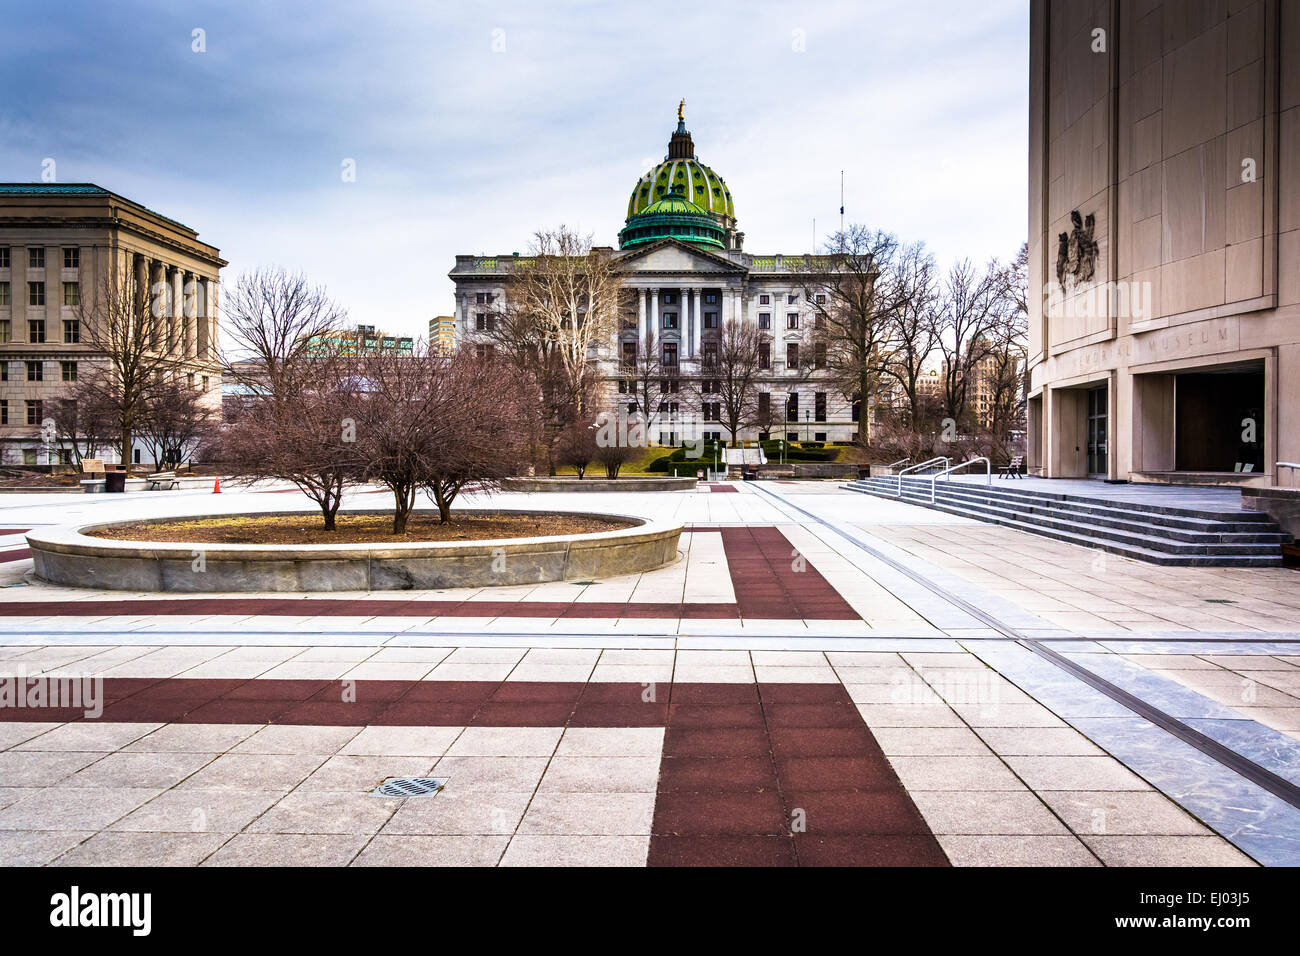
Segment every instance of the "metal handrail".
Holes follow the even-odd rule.
[[[1276,468],[1289,468],[1295,470],[1300,469],[1300,463],[1292,462],[1278,461],[1274,463]],[[1295,477],[1293,472],[1293,487]],[[1280,478],[1280,475],[1276,477]]]
[[[986,466],[986,484],[991,488],[991,463],[987,457],[978,456],[931,475],[930,498],[931,503],[935,503],[935,493],[937,478],[942,477],[947,478],[950,474],[977,462],[984,462]]]
[[[902,487],[902,476],[911,472],[943,462],[946,468],[950,464],[951,460],[948,456],[939,456],[917,464],[898,472],[896,476],[898,485],[895,497],[901,497]]]
[[[904,464],[911,460],[909,456],[887,465],[884,467],[891,469],[899,465]]]

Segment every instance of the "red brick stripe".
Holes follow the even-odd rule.
[[[947,859],[841,684],[674,684],[669,707],[648,863],[652,866],[693,865],[789,866],[794,865],[947,866]]]
[[[775,527],[750,526],[720,528],[729,571],[741,618],[778,619],[857,620],[860,616],[821,575],[806,557],[798,555],[789,540]]]
[[[30,549],[25,548],[17,548],[12,550],[0,552],[0,563],[30,559]]]
[[[556,682],[105,678],[102,722],[265,723],[318,726],[666,727],[649,852],[649,865],[784,865],[944,866],[946,858],[841,684],[663,684]],[[0,707],[0,721],[83,721],[82,711]]]

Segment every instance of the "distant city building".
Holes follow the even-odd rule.
[[[395,336],[376,331],[373,325],[358,325],[354,329],[331,331],[314,336],[309,342],[323,346],[327,344],[332,348],[337,348],[342,355],[362,355],[393,351],[404,354],[412,354],[414,347],[413,338],[408,336]]]
[[[456,347],[456,321],[454,316],[446,315],[433,317],[429,321],[428,341],[430,350],[439,354],[450,354]]]
[[[1046,477],[1217,484],[1300,484],[1296,468],[1278,463],[1300,462],[1300,36],[1300,17],[1295,4],[1248,0],[1228,4],[1157,0],[1140,4],[1033,0],[1030,21],[1028,467]]]
[[[69,397],[79,377],[106,354],[91,348],[91,330],[81,328],[79,304],[113,276],[132,277],[140,286],[152,289],[164,321],[159,346],[175,363],[174,372],[218,407],[222,380],[218,360],[218,286],[220,269],[226,265],[217,248],[199,241],[195,230],[94,184],[0,183],[0,464],[45,465],[69,458],[71,450],[54,447],[41,433],[56,400]],[[149,452],[138,441],[131,457],[136,461]],[[110,460],[116,456],[106,447],[99,453]]]

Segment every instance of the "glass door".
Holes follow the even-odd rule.
[[[1089,477],[1105,478],[1107,474],[1108,433],[1107,429],[1108,391],[1106,386],[1090,389],[1088,395],[1087,426],[1087,469]]]

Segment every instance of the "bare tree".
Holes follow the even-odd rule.
[[[939,325],[935,315],[938,305],[938,280],[933,259],[921,242],[901,247],[891,263],[892,281],[896,286],[889,326],[889,340],[882,372],[897,385],[906,403],[906,421],[916,423],[922,420],[919,386],[923,374],[938,344]]]
[[[740,429],[759,423],[760,415],[760,396],[764,379],[771,376],[770,338],[752,323],[728,317],[722,321],[717,338],[716,357],[702,363],[700,377],[693,383],[701,405],[717,404],[719,422],[727,429],[730,445],[735,446]]]
[[[561,225],[557,230],[536,233],[529,256],[518,259],[506,283],[506,294],[493,311],[485,314],[484,337],[531,382],[537,396],[533,405],[546,455],[548,471],[554,473],[553,445],[564,427],[591,410],[598,380],[591,359],[612,340],[620,322],[620,309],[626,297],[607,251],[594,249],[590,240]]]
[[[654,425],[665,411],[661,406],[672,401],[669,396],[680,393],[681,379],[678,366],[664,365],[661,344],[654,330],[648,328],[645,340],[638,343],[633,365],[623,364],[620,372],[631,385],[631,393],[637,405],[637,416],[643,425],[647,436],[653,433]]]
[[[584,478],[587,469],[592,461],[596,459],[598,450],[595,427],[576,420],[565,428],[556,443],[555,460],[561,466],[573,467],[579,479]]]
[[[941,289],[940,308],[934,313],[938,324],[936,345],[943,360],[941,388],[945,413],[961,426],[969,424],[967,412],[968,397],[976,368],[992,347],[991,335],[1002,319],[1001,306],[1005,285],[1000,264],[994,259],[982,271],[968,260],[962,260],[951,267]]]
[[[69,396],[56,399],[50,403],[56,443],[58,447],[68,450],[72,463],[80,470],[83,458],[97,458],[100,449],[109,444],[115,433],[114,417],[109,410],[97,404],[95,396],[80,379]]]
[[[267,396],[277,402],[312,384],[310,364],[332,347],[325,333],[340,329],[347,321],[347,312],[330,300],[322,287],[312,286],[302,274],[291,274],[280,268],[264,268],[244,273],[224,295],[226,342],[222,357],[223,375],[253,395]]]
[[[903,286],[893,267],[899,244],[893,235],[861,225],[853,225],[827,239],[829,268],[807,279],[804,291],[807,304],[814,312],[814,339],[825,349],[825,373],[847,400],[861,402],[859,433],[863,443],[870,444],[870,405],[885,367],[898,296],[903,294]]]
[[[394,494],[394,535],[405,534],[418,491],[426,490],[437,505],[442,522],[449,521],[451,504],[469,482],[486,489],[508,475],[517,473],[526,453],[519,424],[520,388],[508,365],[494,356],[479,357],[464,348],[451,356],[432,355],[421,342],[412,355],[378,354],[363,359],[364,396],[357,437],[366,477],[383,483]]]
[[[150,450],[156,467],[179,464],[192,454],[217,419],[213,409],[200,392],[191,386],[181,385],[174,376],[155,389],[146,401],[138,432],[140,438]]]
[[[131,460],[133,441],[149,397],[162,382],[164,373],[176,364],[165,351],[166,330],[163,315],[166,298],[162,289],[151,290],[146,275],[125,268],[109,273],[91,295],[84,295],[75,307],[83,342],[99,354],[80,377],[79,400],[107,412],[113,419],[116,442],[124,465]]]

